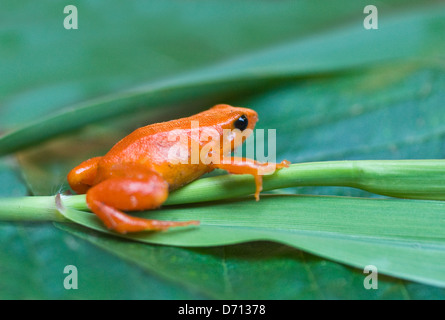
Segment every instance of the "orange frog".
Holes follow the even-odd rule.
[[[107,227],[120,233],[135,232],[146,230],[164,230],[172,227],[198,224],[198,221],[160,221],[129,216],[121,211],[139,211],[157,208],[166,200],[170,191],[178,188],[217,168],[223,169],[234,174],[250,174],[255,177],[256,189],[255,197],[258,201],[262,187],[262,172],[266,172],[270,169],[288,167],[289,162],[285,160],[279,164],[269,163],[263,164],[251,159],[230,157],[231,152],[242,143],[252,131],[258,119],[257,113],[251,109],[235,107],[221,104],[190,117],[154,124],[139,128],[118,142],[105,156],[92,158],[85,161],[70,171],[67,178],[72,189],[79,194],[86,193],[86,200],[89,207],[104,223]],[[204,141],[196,135],[197,131],[202,136],[212,137],[210,141],[216,142],[209,148],[209,141]],[[195,131],[192,127],[195,123],[199,124]],[[197,150],[201,156],[192,155]],[[175,156],[182,151],[182,158]],[[198,147],[193,152],[193,144]],[[227,149],[227,142],[231,143]]]

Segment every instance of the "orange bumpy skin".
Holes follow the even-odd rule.
[[[106,155],[87,160],[70,171],[67,178],[72,189],[78,193],[86,193],[86,200],[89,207],[104,223],[107,227],[120,233],[135,232],[147,230],[164,230],[175,226],[197,225],[197,221],[176,222],[145,219],[130,216],[122,212],[153,209],[158,207],[167,199],[169,191],[176,189],[217,168],[236,174],[250,174],[255,177],[256,189],[255,197],[258,201],[262,185],[262,173],[272,166],[278,169],[289,166],[289,162],[285,160],[279,164],[262,164],[250,159],[229,157],[232,150],[242,143],[252,131],[258,119],[257,113],[251,109],[234,107],[227,105],[216,105],[210,109],[190,117],[149,125],[138,129],[121,140]],[[222,139],[227,132],[232,132],[228,140]],[[199,137],[212,137],[207,141],[201,141]],[[199,124],[196,130],[192,129],[195,124]],[[220,143],[222,140],[230,143]],[[217,143],[212,145],[209,141]]]

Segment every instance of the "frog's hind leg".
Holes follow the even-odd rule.
[[[101,157],[95,157],[90,159],[83,162],[79,165],[70,171],[67,177],[70,186],[77,194],[82,194],[86,193],[89,188],[93,185],[97,173],[98,163]]]
[[[184,226],[199,223],[195,221],[177,222],[146,219],[131,216],[121,211],[137,211],[153,209],[158,207],[168,198],[168,184],[156,173],[149,170],[140,170],[140,168],[121,168],[118,170],[114,171],[110,178],[104,180],[88,190],[86,199],[89,207],[105,224],[110,229],[112,229],[120,233],[135,232],[147,230],[165,230],[171,227]]]

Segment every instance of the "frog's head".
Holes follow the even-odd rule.
[[[258,115],[254,110],[246,108],[239,107],[235,107],[225,104],[220,104],[211,108],[210,111],[215,113],[219,119],[218,122],[222,129],[229,129],[233,130],[237,129],[242,132],[248,129],[253,130],[258,119]]]
[[[228,142],[233,141],[231,148],[232,150],[242,144],[248,136],[252,133],[258,119],[258,115],[254,110],[246,108],[232,106],[224,104],[220,104],[213,107],[209,110],[212,114],[218,118],[217,125],[216,125],[219,132],[223,131]]]

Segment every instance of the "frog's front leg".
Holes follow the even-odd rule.
[[[254,176],[256,188],[255,198],[258,202],[259,198],[259,195],[262,190],[262,176],[264,175],[273,173],[275,170],[284,168],[289,166],[290,162],[284,159],[280,164],[272,163],[261,163],[255,160],[245,158],[235,157],[230,158],[226,159],[217,164],[213,163],[210,165],[214,168],[222,169],[232,174],[249,174]]]
[[[165,230],[171,227],[183,226],[197,224],[197,221],[175,222],[146,219],[130,216],[121,211],[138,211],[152,209],[159,207],[168,197],[168,185],[164,179],[156,173],[149,170],[143,170],[139,168],[130,167],[121,166],[108,174],[106,179],[89,189],[86,196],[86,200],[89,207],[104,223],[107,227],[120,233],[135,232],[147,230]]]

